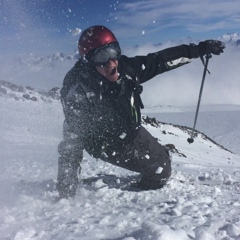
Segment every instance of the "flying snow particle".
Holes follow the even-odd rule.
[[[80,34],[81,30],[82,29],[76,28],[72,30],[71,29],[72,36],[76,36]]]
[[[163,168],[162,167],[158,167],[156,171],[155,172],[156,174],[160,174],[163,170]]]
[[[123,132],[119,137],[122,139],[124,139],[125,138],[127,134]]]
[[[24,28],[26,28],[26,25],[23,23],[21,23],[20,26]]]
[[[142,32],[142,35],[146,34],[145,33],[144,29]]]
[[[144,70],[146,68],[144,64],[142,64],[141,69]]]

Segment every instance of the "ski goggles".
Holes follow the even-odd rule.
[[[117,60],[120,58],[121,54],[121,50],[119,45],[118,42],[114,42],[99,48],[90,53],[90,55],[88,59],[90,62],[96,66],[105,66],[108,62],[110,60]]]

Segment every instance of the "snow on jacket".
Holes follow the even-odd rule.
[[[157,75],[188,63],[191,59],[199,57],[199,50],[197,45],[183,45],[170,48],[155,53],[151,53],[146,56],[138,56],[130,58],[122,55],[118,63],[119,81],[113,82],[106,80],[94,67],[80,59],[65,77],[61,91],[61,99],[65,118],[63,132],[63,140],[59,145],[58,149],[60,156],[58,160],[58,171],[57,188],[61,197],[65,197],[74,196],[77,188],[78,182],[77,169],[81,170],[80,163],[83,157],[83,151],[84,149],[91,155],[96,158],[100,158],[104,159],[133,141],[141,123],[141,109],[143,106],[140,96],[142,89],[141,84],[151,79]]]
[[[69,126],[71,132],[77,135],[82,145],[89,153],[95,157],[100,157],[105,147],[113,151],[117,148],[122,147],[134,139],[138,128],[141,123],[141,117],[140,108],[143,107],[140,96],[142,89],[141,84],[149,80],[159,74],[188,63],[191,59],[199,56],[197,45],[182,45],[175,47],[169,48],[155,53],[151,53],[146,56],[138,56],[131,58],[122,55],[120,59],[118,69],[120,76],[118,82],[111,82],[106,79],[92,66],[84,62],[80,59],[68,73],[65,78],[61,92],[61,96],[66,122]]]

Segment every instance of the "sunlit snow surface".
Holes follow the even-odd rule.
[[[198,125],[205,134],[225,147],[237,153],[235,154],[225,150],[199,134],[192,145],[187,143],[188,132],[169,124],[161,124],[157,127],[149,125],[143,125],[163,144],[173,144],[176,148],[172,154],[173,175],[171,179],[163,189],[152,191],[133,191],[121,190],[122,186],[132,179],[137,174],[91,158],[85,153],[81,178],[91,180],[79,185],[75,199],[55,201],[57,194],[55,187],[58,155],[57,146],[62,138],[62,130],[63,114],[59,100],[45,101],[16,100],[0,96],[0,109],[1,113],[0,124],[0,162],[0,239],[7,240],[88,240],[107,239],[115,240],[119,239],[132,240],[137,239],[146,240],[150,239],[157,240],[175,239],[180,240],[195,239],[199,240],[240,239],[240,162],[239,141],[240,137],[238,124],[234,125],[240,118],[240,109],[236,106],[222,106],[220,111],[216,111],[216,107],[204,107],[200,113]],[[155,116],[160,121],[192,126],[195,108],[191,108],[172,111],[173,107],[146,108],[144,115]],[[237,129],[233,132],[233,124]]]

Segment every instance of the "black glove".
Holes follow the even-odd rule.
[[[223,42],[215,40],[207,40],[203,42],[200,42],[198,46],[199,48],[199,55],[200,57],[205,55],[208,54],[220,55],[220,53],[223,53],[223,49],[225,48],[225,44]]]

